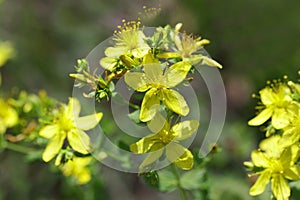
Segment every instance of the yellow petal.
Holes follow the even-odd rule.
[[[282,155],[281,155],[279,160],[283,168],[286,169],[290,168],[292,160],[292,152],[290,147],[285,149],[284,149],[282,153]]]
[[[143,64],[152,64],[159,63],[159,61],[158,60],[154,58],[153,54],[150,52],[144,56],[143,59]]]
[[[218,68],[222,69],[222,65],[218,63],[218,62],[208,57],[204,56],[202,56],[201,59],[201,64],[203,64],[214,67],[218,67]]]
[[[193,167],[194,161],[192,153],[190,151],[179,144],[172,142],[166,146],[166,155],[168,160],[173,163],[178,167],[184,170],[189,170]]]
[[[101,59],[99,63],[104,69],[111,71],[113,71],[114,67],[115,68],[117,64],[117,60],[113,57],[105,57]]]
[[[163,153],[163,149],[159,149],[159,150],[152,152],[148,153],[147,157],[144,160],[139,167],[141,170],[145,167],[151,164],[160,158]]]
[[[8,106],[6,114],[3,118],[4,121],[7,127],[11,127],[17,124],[18,120],[18,113],[13,108],[9,107]]]
[[[59,134],[59,128],[57,124],[53,124],[55,125],[48,125],[44,127],[40,130],[39,135],[45,138],[49,138],[48,139],[52,138],[55,134]]]
[[[150,121],[155,115],[158,111],[160,107],[160,101],[159,97],[157,93],[157,89],[155,88],[153,88],[146,92],[142,102],[140,116],[140,120],[144,122]]]
[[[272,120],[271,122],[273,126],[277,129],[281,129],[285,127],[289,124],[289,116],[286,112],[284,108],[277,108],[274,112],[272,116]]]
[[[184,98],[181,94],[174,90],[170,89],[163,89],[162,92],[162,100],[165,105],[171,110],[176,113],[180,115],[185,116],[189,113],[189,108]]]
[[[147,84],[148,82],[146,77],[144,73],[136,72],[127,72],[125,75],[124,79],[127,85],[134,89],[135,90],[141,92],[143,92],[149,89],[149,86]]]
[[[110,47],[106,48],[105,52],[104,52],[107,57],[116,57],[114,58],[121,56],[119,55],[127,54],[126,49],[123,47]]]
[[[176,63],[171,66],[171,67],[167,69],[164,76],[165,76],[166,80],[166,87],[170,88],[174,87],[183,81],[186,77],[188,73],[191,68],[191,64],[188,62],[182,61],[177,63]]]
[[[267,87],[263,89],[258,93],[260,93],[260,97],[263,104],[265,105],[269,105],[273,104],[276,100],[276,95],[271,88]]]
[[[99,122],[101,119],[103,115],[102,113],[98,113],[94,114],[82,117],[77,118],[75,121],[77,128],[81,129],[82,130],[89,130],[93,128],[97,125],[99,124]]]
[[[89,169],[85,168],[82,169],[78,172],[76,173],[77,179],[77,183],[81,185],[88,183],[91,179],[91,173]]]
[[[68,117],[73,118],[77,118],[79,116],[81,108],[81,106],[79,102],[76,98],[71,98],[70,96],[69,101],[67,109]]]
[[[270,160],[266,157],[264,153],[256,150],[254,150],[253,152],[252,150],[251,156],[252,162],[253,162],[255,166],[260,167],[264,167],[266,168],[270,166]]]
[[[157,58],[162,58],[166,59],[167,58],[179,58],[180,56],[181,55],[175,52],[163,52],[158,54],[157,53]]]
[[[137,142],[131,145],[130,146],[130,150],[134,153],[138,154],[147,153],[155,143],[159,143],[160,141],[156,134],[151,134],[153,135],[150,135],[141,139]]]
[[[292,166],[294,167],[290,167],[290,168],[285,170],[284,173],[284,177],[290,180],[299,180],[300,178],[300,166]]]
[[[264,155],[265,154],[269,157],[275,158],[279,158],[283,150],[283,148],[281,148],[282,139],[280,135],[275,135],[261,141],[261,143],[259,145],[260,149],[264,151]],[[274,148],[275,147],[277,148]]]
[[[90,162],[91,161],[91,157],[73,157],[73,159],[68,161],[68,162],[61,166],[61,169],[64,175],[66,176],[70,176],[76,179],[77,183],[80,184],[84,184],[90,181],[91,177],[91,173],[87,166]]]
[[[0,67],[4,65],[7,61],[9,59],[12,57],[13,57],[14,51],[13,45],[8,41],[4,41],[6,42],[0,42]],[[1,5],[1,1],[0,3]]]
[[[148,64],[144,65],[144,71],[146,76],[150,81],[152,83],[159,83],[159,82],[161,79],[163,74],[163,70],[161,65],[159,64],[155,64],[155,63],[153,64]]]
[[[164,128],[166,123],[168,123],[166,119],[167,118],[162,115],[158,111],[152,120],[147,122],[147,125],[150,130],[154,133],[158,133],[159,132]],[[166,130],[168,130],[167,128]]]
[[[178,34],[177,33],[174,37],[174,41],[176,46],[179,51],[181,51],[183,49],[182,44],[182,42]]]
[[[269,182],[271,175],[270,171],[265,170],[265,172],[264,170],[256,181],[254,185],[250,188],[249,194],[252,196],[255,196],[260,194],[263,193],[266,187],[266,186]]]
[[[199,122],[195,120],[190,120],[182,122],[176,124],[171,128],[171,132],[173,132],[175,136],[174,139],[175,140],[184,140],[186,139],[196,132],[199,126]]]
[[[248,125],[253,126],[258,126],[262,124],[268,120],[271,116],[273,112],[273,109],[269,108],[267,108],[262,111],[255,117],[249,121],[248,120]]]
[[[6,126],[3,121],[4,120],[0,120],[0,135],[4,133],[5,133],[7,127]]]
[[[18,114],[14,108],[13,108],[8,104],[4,101],[0,99],[0,121],[2,121],[2,125],[4,132],[6,129],[7,128],[12,127],[18,123]]]
[[[202,48],[205,44],[206,45],[210,43],[210,41],[206,39],[203,39],[197,42],[197,46],[201,47],[202,45]]]
[[[284,179],[282,175],[276,174],[278,175],[274,175],[271,181],[271,185],[272,191],[277,200],[288,200],[290,195],[290,189],[289,185],[285,179]]]
[[[57,134],[50,140],[45,149],[43,153],[42,158],[45,162],[48,162],[56,156],[61,149],[63,145],[64,140],[66,136],[67,135],[63,134],[59,133],[60,134]]]
[[[143,47],[139,48],[136,48],[132,50],[131,49],[131,54],[136,58],[141,58],[147,54],[149,50],[149,47]]]
[[[91,149],[91,145],[89,136],[83,131],[79,129],[76,130],[68,132],[67,138],[70,145],[74,150],[78,152],[83,154],[87,154],[90,153]]]

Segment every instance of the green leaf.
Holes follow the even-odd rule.
[[[143,176],[145,182],[151,186],[156,187],[154,188],[159,188],[159,177],[157,172],[155,171],[152,171],[145,173]]]
[[[178,185],[178,182],[176,177],[172,172],[165,170],[160,170],[162,171],[158,171],[159,181],[159,190],[164,192],[168,192],[172,191],[176,189]]]
[[[201,188],[201,187],[204,182],[204,179],[203,181],[206,171],[203,169],[195,169],[190,171],[189,171],[183,174],[180,179],[180,185],[185,189],[190,190],[197,189]]]
[[[140,121],[140,116],[139,118],[140,114],[140,110],[136,110],[133,112],[128,114],[128,116],[131,120],[137,124],[138,124],[142,121]]]

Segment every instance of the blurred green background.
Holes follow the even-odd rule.
[[[287,75],[295,80],[300,64],[300,1],[292,0],[283,1],[279,0],[241,0],[222,1],[214,0],[161,0],[161,14],[145,20],[144,26],[156,26],[168,24],[174,25],[178,22],[184,22],[183,29],[208,39],[212,42],[206,48],[210,55],[224,66],[221,72],[226,88],[228,104],[227,121],[219,141],[222,152],[216,156],[210,167],[210,178],[214,199],[232,199],[236,200],[259,199],[266,199],[266,197],[255,198],[248,196],[248,190],[251,183],[247,176],[242,163],[247,160],[252,149],[256,148],[258,141],[262,135],[257,128],[247,127],[247,120],[254,116],[254,106],[256,102],[250,96],[264,86],[267,80],[278,78]],[[73,1],[69,0],[7,0],[0,4],[0,39],[5,40],[10,40],[14,45],[17,52],[15,58],[7,63],[2,69],[3,83],[1,90],[8,91],[14,86],[35,93],[44,88],[49,95],[65,102],[72,93],[73,80],[68,77],[69,72],[74,72],[73,67],[76,63],[76,59],[85,57],[94,47],[111,35],[122,19],[136,19],[138,11],[142,11],[142,5],[158,7],[159,1],[155,0],[84,0]],[[60,177],[58,173],[54,174],[42,163],[30,164],[22,160],[21,155],[6,151],[0,154],[0,199],[120,199],[120,195],[125,199],[178,199],[178,192],[163,194],[148,187],[134,174],[126,174],[103,167],[104,177],[95,177],[91,184],[83,187],[71,187]]]

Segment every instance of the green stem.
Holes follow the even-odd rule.
[[[5,143],[4,147],[7,149],[21,153],[25,154],[29,154],[28,153],[33,151],[33,149],[26,147],[16,144],[8,142],[6,143]]]
[[[129,106],[133,108],[138,110],[139,108],[140,110],[140,106],[137,105],[130,102],[128,102]]]
[[[183,200],[188,200],[188,197],[186,192],[184,188],[182,188],[182,186],[180,184],[180,177],[178,173],[177,168],[174,164],[172,164],[172,168],[173,174],[174,174],[176,178],[178,183],[177,186],[180,192],[181,198]]]

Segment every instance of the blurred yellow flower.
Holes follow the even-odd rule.
[[[181,169],[188,170],[192,168],[194,163],[193,156],[191,152],[187,149],[179,144],[179,141],[184,140],[191,136],[191,135],[197,131],[199,124],[199,122],[195,120],[191,120],[178,123],[171,127],[169,123],[160,119],[159,123],[164,122],[162,129],[156,133],[143,138],[130,146],[130,150],[135,153],[138,154],[148,153],[148,155],[142,163],[141,162],[140,169],[141,169],[155,162],[163,155],[164,151],[168,160],[173,163]],[[158,124],[154,124],[153,128],[149,127],[152,131],[156,131]]]
[[[115,32],[113,39],[115,42],[115,46],[113,47],[108,47],[104,52],[107,57],[102,58],[100,61],[100,65],[104,68],[112,72],[114,68],[117,64],[118,60],[119,59],[121,55],[129,55],[129,57],[133,56],[135,58],[141,58],[145,55],[147,54],[150,49],[150,47],[144,42],[145,36],[143,32],[140,28],[140,22],[131,21],[126,23],[125,19],[124,21],[123,19],[123,26],[118,26],[119,30]]]
[[[14,108],[13,108],[2,99],[0,99],[0,134],[4,134],[5,133],[7,128],[10,128],[14,126],[18,123],[18,114]]]
[[[271,123],[273,127],[277,129],[281,129],[285,127],[289,124],[291,116],[298,110],[298,106],[296,102],[292,100],[291,91],[287,85],[280,83],[272,88],[268,87],[264,88],[259,92],[262,103],[264,105],[264,109],[255,117],[247,123],[252,126],[257,126],[262,124],[272,117]]]
[[[163,72],[163,67],[159,64],[148,64],[144,65],[144,73],[140,72],[127,72],[125,75],[125,81],[129,86],[137,91],[142,92],[147,91],[142,102],[140,114],[140,120],[144,122],[150,121],[155,115],[159,109],[161,100],[170,110],[180,115],[186,116],[189,112],[189,108],[183,96],[175,90],[171,89],[180,83],[184,80],[191,67],[187,62],[182,61],[174,64]]]
[[[13,56],[14,52],[14,50],[12,45],[9,41],[1,42],[0,40],[0,67],[4,65],[7,61],[9,59]]]
[[[274,195],[277,200],[288,200],[290,193],[290,188],[288,183],[286,179],[293,180],[300,180],[300,167],[295,164],[299,157],[299,145],[295,145],[284,148],[280,147],[281,140],[280,136],[276,135],[264,140],[260,146],[262,150],[256,150],[252,152],[251,157],[253,166],[263,169],[255,173],[261,176],[259,176],[255,184],[251,187],[250,191],[250,195],[254,196],[263,193],[267,184],[268,184],[271,179],[271,187]]]
[[[71,161],[70,159],[68,162],[63,164],[60,168],[65,176],[69,176],[75,178],[78,185],[79,184],[84,184],[88,183],[91,179],[91,173],[88,167],[89,163],[92,161],[92,157],[73,157]]]
[[[63,146],[66,139],[69,145],[76,151],[83,154],[88,154],[92,150],[90,139],[88,135],[84,132],[93,128],[98,124],[102,117],[103,113],[97,113],[83,117],[79,117],[80,109],[80,104],[78,100],[70,97],[68,105],[62,104],[60,109],[57,114],[57,117],[53,120],[51,125],[48,125],[42,128],[39,133],[41,136],[46,138],[50,140],[45,149],[43,153],[42,158],[45,162],[47,162],[54,158],[59,152]]]

